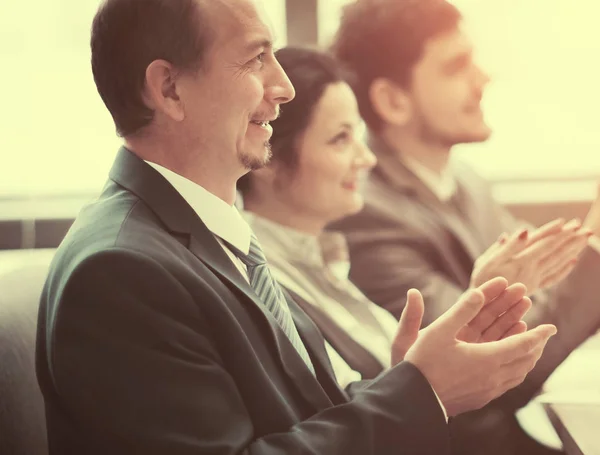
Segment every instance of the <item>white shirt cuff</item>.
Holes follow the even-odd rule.
[[[447,424],[448,422],[448,415],[446,410],[444,406],[436,392],[432,386],[432,389],[437,399],[444,414],[444,415],[446,422]]]
[[[593,235],[595,236],[591,236],[588,241],[588,245],[598,253],[600,254],[600,237]]]

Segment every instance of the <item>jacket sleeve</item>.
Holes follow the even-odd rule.
[[[411,288],[417,288],[423,293],[425,304],[424,324],[429,324],[451,307],[465,290],[435,268],[435,252],[427,239],[414,232],[408,232],[397,226],[395,229],[380,229],[375,237],[366,232],[350,231],[348,237],[351,244],[351,259],[352,263],[351,278],[369,297],[399,318],[406,301],[406,293]],[[522,384],[498,399],[496,403],[512,412],[526,404],[540,389],[545,381],[572,351],[600,328],[600,280],[595,278],[600,272],[600,254],[591,247],[587,247],[580,257],[577,265],[571,274],[555,287],[532,294],[533,307],[524,318],[530,328],[546,323],[556,324],[558,334],[550,339],[541,358]],[[516,219],[502,206],[495,204],[494,210],[503,230],[509,233],[527,224]]]
[[[425,239],[421,240],[417,233],[412,234],[405,232],[398,228],[392,229],[380,229],[372,236],[370,230],[349,232],[348,237],[351,247],[351,280],[365,293],[368,298],[389,311],[399,320],[406,303],[406,296],[409,289],[416,288],[423,294],[425,306],[423,325],[430,324],[453,305],[464,291],[436,268],[432,258],[435,252],[428,252],[429,248]]]
[[[151,455],[195,455],[212,454],[277,455],[310,454],[344,455],[427,454],[448,453],[449,435],[442,411],[430,386],[418,370],[409,363],[403,362],[373,381],[358,388],[349,402],[325,410],[291,427],[286,432],[256,436],[251,416],[217,346],[210,323],[205,317],[198,302],[221,298],[208,286],[195,288],[193,297],[179,275],[161,263],[137,253],[116,249],[91,256],[71,273],[60,295],[60,307],[50,316],[54,321],[49,344],[49,361],[55,391],[61,400],[60,405],[92,442],[85,453],[121,455],[136,453]]]

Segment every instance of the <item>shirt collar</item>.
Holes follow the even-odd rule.
[[[455,193],[457,189],[457,184],[456,175],[451,161],[440,177],[435,173],[426,167],[413,157],[400,153],[400,159],[398,159],[398,151],[375,133],[370,132],[367,139],[368,145],[376,154],[378,159],[377,170],[387,179],[391,181],[393,185],[406,188],[412,188],[416,182],[419,182],[441,202],[447,202]]]
[[[145,161],[165,178],[178,192],[190,206],[213,234],[237,248],[245,254],[249,254],[249,250],[251,238],[251,230],[248,224],[242,217],[235,206],[231,206],[199,185],[162,166],[152,162]]]
[[[327,268],[337,276],[344,273],[347,278],[348,272],[349,256],[347,243],[343,233],[332,231],[325,231],[317,236],[298,231],[294,229],[280,224],[250,212],[244,211],[243,215],[255,233],[263,248],[268,261],[270,255],[276,254],[291,263],[301,263],[322,269]]]
[[[440,176],[425,166],[413,157],[412,156],[402,155],[402,160],[404,164],[429,190],[433,192],[440,201],[446,202],[452,198],[456,191],[456,180],[450,167],[445,168]]]

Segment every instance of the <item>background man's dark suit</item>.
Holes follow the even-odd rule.
[[[448,203],[442,203],[429,188],[395,157],[385,144],[371,137],[370,145],[378,157],[378,164],[371,174],[365,190],[366,203],[363,212],[335,224],[334,228],[344,232],[348,239],[352,267],[350,274],[351,280],[373,301],[399,317],[404,306],[407,291],[414,287],[422,292],[425,302],[424,324],[430,323],[453,305],[459,295],[468,287],[475,260],[496,241],[502,232],[511,233],[522,225],[494,200],[489,184],[468,167],[460,163],[453,163],[458,187],[454,198]],[[574,271],[558,287],[533,295],[534,307],[525,318],[530,328],[545,323],[554,323],[558,329],[557,335],[550,340],[541,359],[522,385],[495,402],[511,413],[528,402],[558,365],[580,344],[600,327],[600,281],[596,276],[600,271],[600,254],[588,247],[583,253]],[[465,442],[477,448],[476,428],[496,428],[489,406],[487,411],[474,412],[472,421],[464,425]],[[480,441],[492,450],[501,433],[495,429],[490,435],[484,433]],[[466,422],[470,415],[464,415],[454,421],[453,426],[457,432],[461,421]]]
[[[314,378],[285,335],[211,233],[184,200],[156,171],[127,150],[121,149],[100,199],[83,210],[57,253],[42,297],[38,334],[37,365],[39,381],[46,400],[50,454],[100,454],[104,455],[147,454],[329,454],[440,454],[448,452],[448,433],[444,415],[431,388],[417,369],[404,362],[373,382],[357,384],[348,395],[337,387],[324,347],[322,337],[311,321],[290,301],[293,317],[315,367],[318,381]]]

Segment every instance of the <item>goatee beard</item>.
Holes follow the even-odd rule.
[[[272,151],[271,147],[270,142],[266,141],[264,144],[265,148],[265,153],[262,158],[253,156],[246,154],[240,154],[240,160],[243,166],[250,171],[258,170],[266,166],[269,162],[272,157]]]

